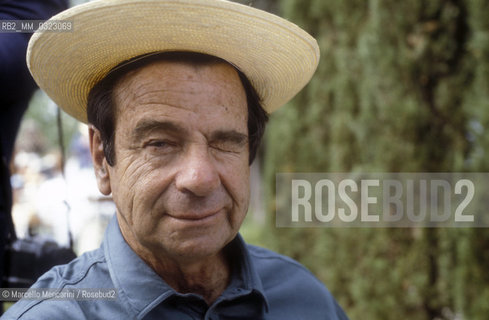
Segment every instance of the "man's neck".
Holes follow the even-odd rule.
[[[194,293],[202,296],[209,306],[221,295],[230,282],[230,276],[231,272],[229,264],[224,254],[220,253],[219,255],[209,258],[204,261],[193,262],[189,263],[175,263],[171,261],[161,262],[158,260],[143,259],[147,264],[151,266],[164,281],[178,292],[183,293]]]
[[[215,255],[197,259],[173,259],[164,255],[158,256],[152,252],[162,252],[158,250],[151,251],[140,245],[137,241],[133,241],[131,232],[125,235],[124,228],[120,228],[123,236],[128,244],[137,255],[147,264],[171,287],[178,292],[183,293],[193,293],[201,295],[209,306],[219,297],[229,284],[231,276],[231,265],[227,258],[224,250]]]

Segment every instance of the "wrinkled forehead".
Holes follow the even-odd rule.
[[[237,71],[234,67],[223,60],[213,58],[204,60],[188,59],[167,59],[163,56],[159,59],[150,61],[128,71],[121,75],[112,88],[112,96],[116,105],[121,104],[121,99],[134,101],[138,100],[143,103],[149,102],[153,99],[168,99],[172,100],[172,96],[177,95],[181,98],[185,98],[184,92],[190,97],[198,95],[203,103],[208,99],[218,98],[226,100],[229,106],[246,106],[246,93]],[[147,98],[141,97],[146,94]],[[184,106],[185,101],[181,101]]]
[[[201,121],[212,118],[214,125],[225,120],[235,125],[239,123],[239,127],[246,127],[248,114],[247,109],[247,99],[245,90],[236,70],[230,65],[222,61],[214,61],[204,64],[197,64],[187,61],[179,61],[158,60],[137,68],[123,75],[116,83],[112,93],[113,104],[115,108],[115,119],[119,121],[128,117],[134,119],[142,117],[144,113],[156,116],[170,116],[177,119],[190,121],[197,114]]]
[[[114,84],[113,90],[121,87],[126,88],[130,86],[137,88],[145,81],[149,78],[155,81],[166,80],[162,83],[168,83],[197,82],[204,85],[208,82],[219,80],[225,83],[234,81],[240,83],[240,87],[244,89],[237,71],[232,65],[222,60],[209,61],[205,63],[195,63],[195,61],[159,59],[148,63],[121,74],[119,78]]]
[[[182,52],[176,51],[174,52],[158,52],[146,54],[136,57],[127,61],[122,62],[111,70],[101,82],[107,81],[112,83],[114,85],[121,80],[127,78],[148,66],[158,63],[165,62],[169,64],[183,64],[191,66],[197,69],[205,66],[209,66],[219,64],[225,64],[231,66],[239,72],[234,66],[225,60],[215,56],[194,52]]]
[[[164,63],[168,65],[184,65],[192,67],[196,71],[203,68],[217,65],[226,66],[233,69],[238,75],[245,90],[249,90],[245,84],[249,82],[244,74],[233,65],[225,60],[215,56],[193,52],[159,52],[147,54],[122,62],[111,70],[97,85],[113,91],[121,82],[126,82],[129,80],[134,79],[136,75],[146,68],[159,63]]]

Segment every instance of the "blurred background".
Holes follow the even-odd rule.
[[[489,229],[399,228],[382,229],[354,228],[275,228],[275,174],[281,172],[489,172],[489,101],[489,0],[369,0],[258,0],[241,2],[276,13],[301,26],[317,39],[321,50],[321,59],[318,70],[310,84],[285,107],[274,113],[267,128],[266,137],[252,171],[252,204],[242,232],[248,242],[264,246],[290,256],[304,264],[327,285],[351,319],[489,319]],[[62,113],[62,133],[66,154],[63,179],[57,122],[57,108],[44,93],[37,91],[31,101],[20,130],[11,167],[14,198],[13,216],[18,236],[42,234],[68,244],[68,224],[73,234],[76,252],[81,253],[98,247],[106,224],[115,207],[110,200],[99,194],[91,167],[86,136],[87,129]]]

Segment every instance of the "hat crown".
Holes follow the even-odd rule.
[[[69,114],[81,121],[86,122],[87,97],[92,87],[114,67],[123,61],[151,52],[170,51],[191,51],[217,56],[234,65],[248,77],[261,99],[263,106],[267,112],[272,112],[287,102],[308,83],[319,63],[319,48],[314,38],[294,24],[277,16],[255,8],[223,0],[96,0],[66,10],[53,17],[53,21],[72,21],[73,31],[69,32],[38,31],[31,37],[27,54],[27,64],[36,82],[55,102]]]

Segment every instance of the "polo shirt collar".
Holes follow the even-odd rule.
[[[122,235],[115,214],[108,225],[104,238],[103,247],[112,281],[118,292],[118,296],[128,313],[139,319],[169,297],[178,293],[172,288],[129,247]],[[230,299],[236,296],[253,293],[260,297],[264,307],[268,312],[268,305],[261,280],[258,274],[242,237],[238,235],[226,248],[231,252],[235,268],[233,271],[230,285],[216,301],[216,303],[224,299]]]
[[[176,292],[168,285],[131,249],[122,236],[115,214],[109,223],[105,234],[103,246],[111,278],[116,289],[118,289],[118,297],[129,313],[135,317],[146,310],[150,305],[159,303]]]

